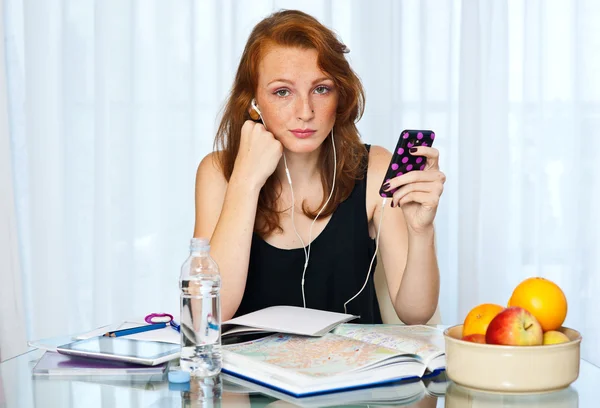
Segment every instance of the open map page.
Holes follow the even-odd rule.
[[[441,330],[435,328],[422,325],[407,326],[399,325],[373,325],[343,324],[336,328],[333,333],[349,338],[376,345],[382,346],[400,351],[403,353],[414,354],[418,355],[426,363],[443,353],[445,348],[443,333]]]
[[[424,360],[435,354],[439,355],[440,349],[429,343],[438,332],[426,327],[393,326],[377,325],[377,333],[374,326],[352,325],[340,325],[334,332],[319,338],[277,334],[260,339],[238,344],[225,346],[224,350],[244,356],[254,361],[259,361],[314,377],[324,377],[365,368],[401,354],[417,354]],[[406,359],[412,359],[411,355]]]
[[[329,333],[319,338],[278,334],[248,342],[224,347],[224,349],[250,358],[254,360],[271,364],[303,374],[315,377],[329,376],[361,368],[378,362],[398,354],[397,351],[380,346],[370,344]]]

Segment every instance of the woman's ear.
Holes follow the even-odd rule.
[[[255,110],[252,106],[251,108],[248,109],[249,114],[251,118],[251,119],[256,121],[259,120],[260,116]]]
[[[252,119],[255,120],[255,121],[260,119],[261,117],[261,113],[258,107],[257,107],[255,99],[252,99],[251,103],[251,107],[249,109],[249,114]]]

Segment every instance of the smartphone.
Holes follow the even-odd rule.
[[[424,170],[426,162],[426,157],[411,154],[409,149],[413,147],[426,146],[432,147],[435,137],[435,133],[430,130],[403,130],[400,135],[379,192],[382,197],[392,197],[394,193],[397,189],[393,189],[389,191],[385,191],[383,186],[393,178],[412,171]]]

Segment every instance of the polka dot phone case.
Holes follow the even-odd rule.
[[[394,193],[398,189],[393,189],[385,192],[383,186],[393,178],[411,171],[420,170],[424,170],[426,162],[426,157],[414,155],[410,153],[410,148],[422,146],[432,146],[435,138],[434,132],[430,130],[403,130],[399,138],[387,171],[379,192],[382,197],[392,197]]]

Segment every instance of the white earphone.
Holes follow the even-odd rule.
[[[254,109],[261,119],[262,121],[262,115],[258,107],[257,107],[255,99],[252,99],[251,104],[252,108]],[[263,120],[263,124],[265,127],[266,130],[266,124],[265,126]]]
[[[291,176],[287,164],[285,152],[283,154],[285,169],[292,196],[292,203],[291,214],[292,224],[295,232],[302,244],[305,255],[305,260],[302,277],[301,284],[303,303],[304,308],[306,308],[305,292],[304,289],[305,275],[309,260],[312,241],[312,229],[315,222],[332,197],[335,186],[337,164],[337,160],[333,130],[332,128],[331,136],[334,158],[334,171],[333,175],[332,188],[328,198],[323,206],[319,211],[311,224],[309,231],[309,238],[308,251],[304,242],[296,229],[294,220],[295,202]],[[377,232],[376,241],[376,247],[375,252],[371,261],[366,279],[360,291],[347,301],[344,304],[344,312],[347,313],[346,308],[347,304],[356,298],[363,290],[365,288],[369,278],[373,263],[377,255],[380,229],[383,216],[383,212],[387,198],[383,198],[382,209]],[[260,110],[256,104],[255,98],[251,100],[251,106],[258,115],[262,122],[264,127],[268,130]]]

